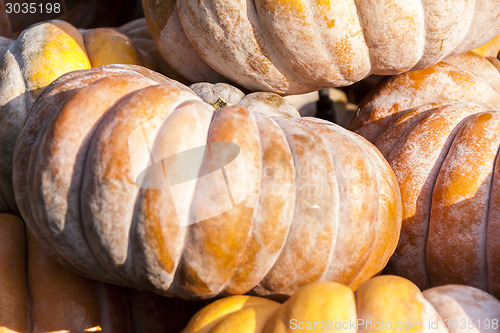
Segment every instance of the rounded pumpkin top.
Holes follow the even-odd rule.
[[[225,106],[216,111],[185,86],[140,67],[114,65],[66,74],[50,85],[34,106],[17,142],[14,160],[14,181],[16,201],[27,224],[55,256],[85,274],[101,280],[186,298],[206,298],[221,294],[244,293],[252,289],[259,294],[292,293],[299,285],[320,279],[342,281],[354,288],[383,268],[394,248],[399,234],[401,206],[394,175],[376,149],[360,137],[334,124],[311,118],[283,115],[282,105],[269,96],[248,98],[250,110],[239,104]]]
[[[184,1],[168,0],[155,1],[143,0],[144,10],[153,37],[157,43],[160,51],[170,65],[187,78],[195,82],[202,81],[219,82],[221,75],[250,90],[270,91],[285,94],[297,94],[334,86],[345,86],[358,81],[371,74],[390,75],[429,67],[447,57],[468,51],[485,43],[500,33],[500,10],[494,0],[470,1],[426,1],[404,0],[376,1],[322,1],[302,0],[292,1],[278,0],[262,1],[188,0]]]
[[[412,115],[423,112],[432,107],[458,102],[468,102],[483,103],[493,107],[500,107],[500,76],[499,71],[490,61],[475,53],[469,52],[465,54],[449,58],[431,67],[418,71],[410,72],[384,79],[360,102],[358,111],[348,127],[373,142],[378,138],[381,132],[386,130],[390,124],[405,113]],[[410,112],[411,108],[416,110]]]

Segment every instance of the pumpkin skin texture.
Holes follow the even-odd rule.
[[[362,284],[355,293],[344,285],[333,282],[315,282],[301,288],[283,304],[253,296],[233,296],[216,301],[199,311],[181,333],[243,332],[248,333],[277,333],[294,332],[301,328],[305,331],[318,332],[374,332],[381,331],[430,332],[497,332],[491,324],[500,317],[500,301],[483,291],[472,287],[460,285],[450,285],[429,289],[422,292],[410,281],[401,277],[386,275],[373,278]],[[470,326],[468,330],[453,330],[460,323],[470,325],[474,323],[475,327]],[[406,329],[397,327],[398,323],[407,325]],[[489,329],[483,328],[488,321]],[[345,326],[340,329],[339,324]],[[317,326],[313,329],[315,321]]]
[[[265,98],[250,97],[249,109],[237,104],[224,107],[216,111],[185,86],[142,67],[115,65],[66,74],[51,84],[33,107],[16,146],[13,177],[17,204],[24,219],[53,255],[83,274],[104,281],[186,298],[206,298],[221,294],[239,294],[254,290],[257,294],[291,293],[299,286],[315,280],[338,280],[355,288],[384,267],[398,239],[401,209],[398,189],[392,172],[377,150],[365,140],[334,124],[314,119],[281,114],[280,104],[265,94]],[[222,149],[205,155],[204,147],[221,143],[239,147],[239,151],[224,168],[225,176],[210,169],[221,163],[219,157],[232,152]],[[163,160],[164,172],[142,172],[152,158],[134,133],[154,144],[150,149],[155,162],[163,156],[177,156]],[[202,157],[181,165],[175,164],[181,153],[202,146]],[[164,181],[165,171],[171,185],[168,191],[158,185]]]
[[[166,298],[150,293],[115,286],[84,278],[62,267],[48,254],[35,237],[26,229],[23,221],[14,215],[0,213],[0,257],[1,261],[0,276],[0,332],[36,333],[41,332],[109,332],[113,333],[152,332],[163,332],[172,333],[179,332],[194,313],[206,304],[188,303],[182,300]]]
[[[11,42],[7,39],[0,39],[0,143],[0,152],[3,157],[0,161],[0,212],[12,212],[18,214],[11,183],[12,173],[12,155],[17,137],[24,123],[27,112],[42,89],[59,76],[68,72],[114,63],[128,63],[148,66],[155,69],[154,60],[149,57],[151,47],[139,50],[134,43],[135,39],[142,45],[148,36],[137,37],[133,34],[131,38],[117,30],[104,28],[79,31],[68,23],[56,20],[38,24],[27,29],[16,40]],[[144,20],[131,23],[136,27],[146,28]],[[130,29],[124,26],[125,32]]]
[[[496,297],[500,297],[500,281],[498,271],[500,265],[498,180],[498,151],[500,144],[500,75],[497,68],[484,58],[472,52],[451,58],[428,69],[404,74],[385,80],[360,105],[359,110],[349,127],[374,143],[389,161],[397,176],[403,201],[403,224],[400,243],[387,268],[388,272],[409,278],[422,288],[445,284],[466,284],[488,291]]]
[[[390,75],[429,67],[447,57],[469,51],[489,41],[500,32],[500,10],[494,1],[427,1],[399,0],[381,1],[291,1],[271,0],[267,1],[181,0],[143,0],[143,8],[152,34],[162,54],[170,65],[185,77],[194,82],[205,81],[220,82],[219,74],[250,90],[270,91],[285,94],[298,94],[335,86],[347,86],[364,78],[370,74]]]

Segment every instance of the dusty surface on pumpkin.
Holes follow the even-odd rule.
[[[161,53],[169,64],[191,81],[213,81],[221,75],[251,90],[261,90],[289,94],[297,94],[335,86],[345,86],[358,81],[371,74],[390,75],[429,67],[448,57],[462,53],[484,44],[500,33],[500,10],[489,1],[433,1],[393,0],[381,2],[364,0],[360,1],[314,1],[310,0],[288,1],[276,0],[264,1],[246,0],[230,1],[218,0],[200,1],[196,0],[178,1],[173,0],[151,1],[144,1],[146,17]]]
[[[396,175],[400,186],[403,204],[403,224],[400,241],[396,251],[389,263],[387,271],[410,278],[422,288],[449,283],[468,284],[488,291],[497,296],[500,291],[497,271],[499,247],[498,196],[494,191],[497,187],[498,152],[500,145],[499,129],[500,111],[500,73],[490,62],[474,53],[468,53],[447,60],[428,69],[400,75],[386,80],[361,103],[358,113],[349,126],[374,142],[388,160]]]
[[[21,211],[27,222],[58,259],[86,275],[109,282],[153,290],[161,294],[193,298],[206,298],[221,294],[245,293],[251,290],[259,294],[291,294],[300,286],[316,280],[336,280],[355,288],[382,269],[396,246],[401,220],[401,204],[395,176],[387,163],[369,142],[337,125],[312,118],[301,118],[279,95],[253,94],[243,97],[240,102],[249,106],[229,105],[216,111],[185,86],[138,66],[114,65],[65,75],[52,84],[35,106],[19,139],[14,160],[14,182]],[[242,96],[219,85],[202,89],[212,101],[218,89],[230,99]],[[216,148],[221,144],[232,144],[238,151]],[[57,110],[52,117],[47,117],[48,109]]]

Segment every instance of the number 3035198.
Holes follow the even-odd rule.
[[[14,3],[6,2],[5,5],[6,13],[9,14],[38,14],[36,13],[43,14],[57,14],[61,13],[62,9],[60,3],[49,3],[51,2],[43,3]]]
[[[480,319],[476,320],[472,319],[445,319],[444,324],[447,329],[451,329],[456,330],[458,329],[463,330],[469,329],[471,330],[475,328],[482,329],[495,329],[495,330],[499,328],[499,319]]]

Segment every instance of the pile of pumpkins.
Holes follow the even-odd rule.
[[[116,28],[103,27],[86,29],[58,19],[34,24],[18,35],[0,37],[0,329],[6,332],[285,332],[374,332],[379,331],[500,332],[500,136],[500,10],[495,0],[423,1],[405,0],[367,1],[142,0],[145,17]],[[371,75],[384,76],[360,103],[347,128],[319,118],[303,116],[283,95],[294,95],[357,83]]]

